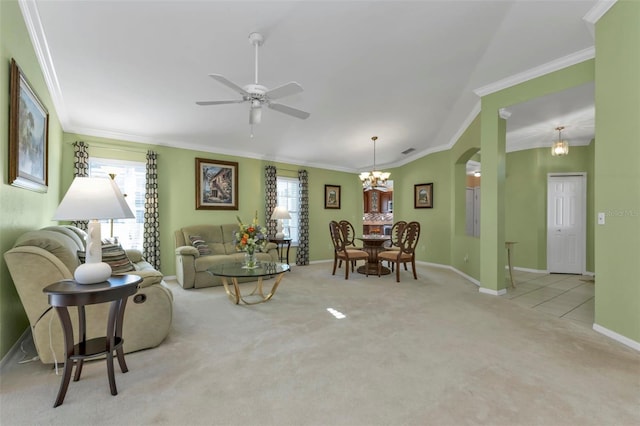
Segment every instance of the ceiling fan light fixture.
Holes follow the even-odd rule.
[[[250,116],[249,121],[251,125],[256,124],[260,124],[261,120],[261,117],[262,109],[260,105],[256,106],[252,106],[250,110]]]
[[[551,152],[552,156],[563,156],[569,154],[569,146],[568,141],[562,140],[561,133],[565,126],[560,126],[554,129],[558,131],[558,140],[554,142],[551,148]]]
[[[389,172],[376,171],[375,145],[378,138],[377,136],[373,136],[372,139],[374,143],[374,155],[373,170],[370,172],[364,172],[359,174],[359,178],[361,179],[364,191],[368,191],[375,189],[385,191],[387,190],[387,181],[390,176]]]

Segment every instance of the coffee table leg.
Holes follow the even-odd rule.
[[[240,295],[238,283],[236,278],[232,278],[232,281],[235,293],[230,290],[227,280],[227,277],[222,276],[221,279],[226,292],[231,301],[235,304],[239,304],[240,299]]]
[[[256,302],[244,300],[241,295],[240,298],[244,304],[251,305],[262,303],[267,301],[271,299],[275,293],[284,275],[284,272],[277,275],[273,286],[269,294],[265,296],[263,295],[262,284],[262,277],[259,278],[259,293],[262,298]]]

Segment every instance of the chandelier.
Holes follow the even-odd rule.
[[[360,173],[359,178],[361,179],[364,190],[367,191],[374,189],[385,191],[387,190],[386,184],[390,176],[390,172],[382,172],[376,170],[375,148],[376,141],[378,137],[373,135],[372,139],[374,143],[374,153],[373,170],[370,172],[366,172]]]
[[[558,140],[552,145],[551,150],[552,156],[560,156],[567,155],[569,151],[569,145],[566,140],[562,140],[561,135],[561,131],[565,128],[562,126],[560,126],[555,129],[559,132]]]

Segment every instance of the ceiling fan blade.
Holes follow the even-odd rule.
[[[203,106],[213,105],[230,104],[246,102],[243,100],[222,100],[220,101],[197,101],[196,104]]]
[[[268,103],[268,107],[275,110],[301,119],[305,119],[309,117],[310,113],[294,108],[282,104],[274,103]]]
[[[209,74],[209,76],[228,87],[244,96],[248,96],[249,94],[248,92],[241,87],[229,80],[225,77],[221,75],[215,74]]]
[[[265,93],[265,96],[270,99],[277,99],[299,93],[304,90],[301,85],[296,82],[290,82],[270,90]]]

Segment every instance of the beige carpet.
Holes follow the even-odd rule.
[[[330,276],[330,264],[296,267],[285,277],[275,297],[268,303],[249,307],[231,305],[221,287],[186,291],[173,284],[175,303],[173,327],[168,339],[158,348],[127,355],[129,373],[116,373],[119,395],[110,396],[103,360],[86,365],[81,381],[71,383],[63,406],[52,408],[60,379],[50,367],[36,363],[8,365],[1,374],[0,424],[121,425],[163,424],[173,425],[640,425],[640,354],[570,320],[557,319],[519,305],[510,300],[479,293],[476,287],[448,270],[419,266],[419,281],[415,281],[404,271],[400,285],[391,277],[367,277],[357,274],[347,281],[341,275]],[[337,319],[326,310],[331,307],[347,316]]]

